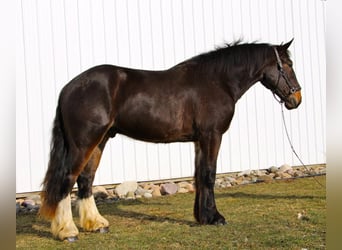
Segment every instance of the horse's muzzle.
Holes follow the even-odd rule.
[[[290,95],[287,99],[285,103],[285,107],[289,110],[297,108],[300,104],[302,100],[301,92],[299,91],[296,92]]]

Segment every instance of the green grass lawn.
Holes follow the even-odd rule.
[[[79,241],[73,243],[63,242],[53,239],[49,231],[49,223],[39,218],[34,214],[18,214],[16,224],[16,249],[303,249],[325,249],[326,241],[326,190],[317,184],[313,178],[302,178],[304,179],[275,181],[270,183],[251,184],[216,190],[216,201],[218,209],[225,217],[228,223],[224,226],[200,226],[195,222],[192,214],[194,198],[194,193],[180,194],[150,199],[142,199],[131,201],[120,201],[115,203],[98,205],[99,212],[110,222],[110,232],[106,234],[84,232],[80,230]],[[326,176],[316,177],[325,186]],[[298,213],[305,212],[305,219],[298,219]],[[75,216],[76,226],[79,218]]]

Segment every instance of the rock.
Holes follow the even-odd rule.
[[[115,190],[115,193],[121,198],[126,196],[128,192],[133,192],[133,193],[137,190],[138,186],[138,183],[135,181],[127,181],[118,185]]]
[[[106,198],[110,199],[108,198],[112,198],[116,197],[115,192],[115,190],[111,189],[109,189],[108,191],[107,189],[108,197]]]
[[[109,195],[108,196],[108,191],[102,186],[96,186],[92,188],[93,195],[95,199],[106,199]]]
[[[273,178],[275,177],[275,173],[269,173],[268,176],[271,176],[269,177]]]
[[[135,199],[135,195],[134,192],[130,191],[128,193],[127,191],[126,199],[130,200]]]
[[[292,174],[291,176],[290,174],[285,172],[285,173],[282,174],[282,178],[287,178],[285,179],[292,178]]]
[[[292,176],[293,176],[293,175],[295,171],[291,168],[292,169],[287,170],[286,173],[287,173]]]
[[[160,197],[161,196],[160,187],[155,185],[156,186],[152,187],[152,191],[153,189],[152,193],[152,197]]]
[[[36,205],[35,201],[30,199],[25,199],[25,200],[21,205],[25,207],[34,206]]]
[[[262,175],[264,176],[259,176],[257,180],[258,181],[266,182],[270,182],[273,181],[273,176],[271,175]]]
[[[278,172],[286,172],[293,169],[292,168],[291,166],[287,164],[282,164],[284,165],[280,166]]]
[[[189,192],[193,193],[194,191],[195,193],[195,188],[193,184],[189,183],[188,183],[186,187],[185,187],[188,191]]]
[[[276,173],[278,170],[278,168],[274,166],[273,166],[269,168],[268,171],[270,173]]]
[[[251,178],[251,182],[253,183],[257,182],[258,177],[254,176],[252,177]]]
[[[178,189],[178,185],[173,183],[165,183],[167,184],[163,184],[160,186],[160,190],[161,194],[166,195],[171,195],[177,193]]]
[[[235,183],[236,181],[236,179],[232,177],[227,176],[228,177],[224,177],[226,178],[224,179],[230,183]]]
[[[179,188],[186,188],[189,183],[185,181],[183,181],[178,183],[177,184]]]
[[[264,172],[260,170],[254,170],[253,172],[252,170],[252,174],[258,177],[259,176],[265,175],[265,172]]]
[[[241,186],[242,185],[250,184],[252,182],[249,180],[244,180],[241,182]]]
[[[144,193],[143,197],[146,198],[152,198],[153,196],[151,193],[147,192],[145,193]]]
[[[148,190],[152,189],[154,185],[155,186],[157,185],[152,184],[147,184],[145,183],[141,185],[143,189]]]
[[[242,176],[238,176],[240,177],[237,177],[235,182],[238,186],[239,185],[246,179]]]
[[[296,170],[293,174],[294,177],[300,177],[304,176],[304,173],[302,171]]]
[[[220,185],[224,180],[225,179],[219,178],[215,180],[215,185]]]
[[[180,193],[188,193],[189,191],[185,188],[181,187],[180,189],[179,187],[177,192]]]
[[[32,195],[26,198],[34,201],[35,201],[36,204],[39,205],[41,204],[41,198],[39,194],[34,194],[36,195]]]
[[[146,192],[147,194],[148,190],[143,188],[144,187],[139,186],[138,187],[135,192],[135,195],[138,195],[143,196]]]
[[[241,176],[245,176],[245,177],[251,174],[251,170],[246,170],[244,171],[243,171],[237,174],[239,175],[236,176],[240,177]]]

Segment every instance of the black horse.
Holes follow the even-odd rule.
[[[214,196],[214,187],[216,172],[216,163],[222,136],[228,129],[234,114],[235,104],[244,93],[254,84],[259,81],[284,103],[287,109],[296,109],[301,102],[301,91],[287,50],[293,40],[283,45],[236,43],[196,56],[164,71],[153,71],[139,70],[109,65],[96,66],[82,73],[68,83],[62,90],[60,94],[53,127],[50,157],[47,173],[43,182],[41,216],[52,220],[51,227],[53,236],[71,241],[76,239],[79,232],[73,221],[70,200],[70,193],[76,181],[78,186],[80,225],[84,230],[106,232],[109,226],[108,221],[101,216],[96,207],[92,193],[92,183],[104,148],[108,139],[119,133],[140,140],[157,143],[184,142],[192,141],[195,145],[195,175],[196,195],[194,207],[194,217],[201,224],[226,224],[225,218],[217,211]]]

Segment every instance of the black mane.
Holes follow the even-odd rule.
[[[272,49],[271,49],[273,45],[265,43],[240,43],[240,41],[230,43],[226,43],[224,46],[216,48],[216,49],[196,56],[182,63],[195,63],[199,66],[202,71],[209,73],[223,73],[227,74],[231,72],[232,69],[237,70],[235,69],[243,67],[247,72],[251,73],[258,69],[266,63],[272,58],[275,62],[276,58]]]

